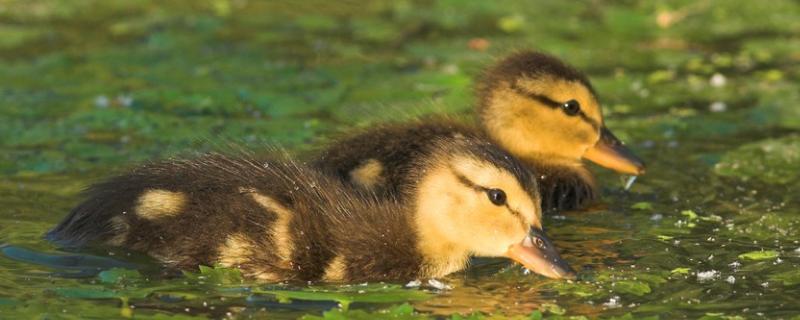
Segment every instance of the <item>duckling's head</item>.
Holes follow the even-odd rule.
[[[464,259],[470,255],[489,257],[509,257],[533,271],[552,278],[573,278],[575,274],[568,264],[559,257],[558,252],[542,230],[540,199],[533,174],[515,159],[494,145],[483,140],[463,137],[432,142],[433,153],[422,163],[415,190],[416,209],[414,218],[420,239],[419,247],[423,254],[436,266],[431,274],[435,276],[449,273],[463,267]]]
[[[486,70],[477,86],[479,98],[479,114],[483,125],[489,134],[513,154],[525,159],[533,159],[574,162],[584,158],[619,172],[637,175],[644,173],[645,167],[642,161],[630,151],[605,127],[600,105],[595,92],[585,75],[554,57],[537,52],[523,51],[505,58]]]

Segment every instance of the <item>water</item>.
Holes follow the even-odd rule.
[[[736,318],[792,318],[800,314],[800,202],[795,196],[800,180],[800,115],[797,111],[800,52],[800,5],[790,1],[761,4],[751,1],[697,2],[559,3],[473,2],[456,5],[443,0],[423,5],[410,2],[343,3],[224,1],[176,1],[168,5],[138,1],[30,1],[0,3],[0,187],[0,318],[154,318],[167,315],[178,318],[271,317],[429,317],[474,314],[481,316],[585,317]],[[41,238],[79,199],[80,188],[139,161],[193,151],[211,150],[228,140],[247,143],[279,142],[300,153],[347,127],[428,112],[470,114],[472,77],[493,58],[520,47],[536,47],[552,52],[588,72],[604,103],[607,125],[648,163],[648,171],[627,190],[616,175],[594,167],[604,188],[604,203],[583,212],[566,212],[544,222],[566,259],[582,273],[578,282],[545,280],[503,260],[477,259],[469,270],[440,280],[452,289],[405,288],[405,283],[375,283],[340,286],[284,284],[260,285],[243,281],[233,272],[212,269],[185,274],[167,274],[146,257],[123,251],[63,252]]]

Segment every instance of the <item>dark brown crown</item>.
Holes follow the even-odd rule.
[[[455,155],[461,155],[491,164],[500,169],[508,172],[515,177],[526,192],[533,197],[539,197],[538,186],[534,174],[529,168],[525,166],[517,159],[488,140],[481,137],[469,137],[465,136],[460,138],[446,138],[435,140],[430,146],[432,152],[440,154]]]
[[[581,83],[585,86],[595,95],[595,92],[586,75],[553,56],[539,52],[526,50],[514,53],[494,64],[486,69],[478,80],[476,88],[478,97],[480,100],[479,110],[486,107],[493,91],[499,86],[505,83],[510,84],[521,78],[534,79],[539,79],[543,77],[552,77],[569,81],[576,81]]]

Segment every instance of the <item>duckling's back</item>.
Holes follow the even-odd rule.
[[[322,150],[313,162],[314,166],[324,171],[358,187],[374,191],[383,195],[402,195],[405,188],[411,182],[407,180],[417,169],[418,159],[425,157],[430,145],[435,141],[462,137],[474,139],[486,139],[482,132],[476,128],[444,117],[419,118],[405,123],[389,123],[379,124],[363,130],[357,130],[337,139]]]
[[[263,161],[248,157],[211,155],[194,159],[176,160],[148,164],[93,186],[85,192],[87,199],[72,210],[68,216],[46,235],[49,239],[66,246],[106,245],[123,247],[146,253],[169,266],[185,269],[194,269],[199,265],[220,265],[239,268],[245,275],[267,281],[301,280],[306,281],[323,279],[340,280],[413,278],[419,270],[420,261],[415,249],[415,231],[410,229],[404,207],[395,202],[353,192],[336,179],[287,159]],[[391,246],[377,239],[394,239]]]
[[[325,215],[306,217],[313,209],[299,214],[289,208],[296,203],[315,204],[312,198],[320,196],[307,188],[324,179],[293,165],[276,161],[260,162],[248,159],[214,155],[190,160],[175,160],[144,165],[129,172],[93,186],[86,193],[87,199],[71,211],[69,215],[46,236],[50,239],[68,246],[80,246],[90,244],[121,246],[144,252],[174,267],[185,268],[221,263],[256,270],[270,270],[253,276],[268,279],[292,279],[291,269],[298,267],[307,268],[307,274],[321,273],[324,265],[332,256],[326,241]],[[295,224],[303,224],[306,230],[323,234],[307,238],[291,238]],[[307,246],[313,248],[305,251],[293,251],[296,246]],[[291,261],[302,261],[303,266],[291,266]],[[303,259],[293,259],[294,254],[304,254]],[[300,186],[306,189],[299,193]],[[316,243],[306,243],[310,239]]]

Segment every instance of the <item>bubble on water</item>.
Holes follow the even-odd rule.
[[[453,75],[458,73],[460,71],[458,66],[454,64],[447,64],[449,65],[444,65],[441,69],[442,73],[449,75]]]
[[[735,261],[731,263],[730,262],[729,266],[735,269],[741,266],[741,263],[737,261]]]
[[[118,104],[124,107],[129,107],[133,104],[134,100],[132,96],[130,95],[119,95],[115,98]]]
[[[726,77],[720,73],[715,73],[709,80],[710,85],[717,88],[722,87],[726,85],[727,81]]]
[[[94,98],[94,105],[99,108],[104,108],[108,107],[110,103],[110,99],[106,96],[104,95],[100,95]]]
[[[620,298],[619,296],[614,296],[610,298],[608,302],[603,303],[602,305],[608,308],[616,308],[621,307]]]
[[[650,220],[655,221],[660,221],[663,217],[663,215],[659,213],[655,213],[657,214],[653,214],[650,218]]]
[[[421,285],[421,281],[419,280],[414,280],[409,282],[404,286],[407,288],[416,288],[420,286]]]
[[[696,277],[697,275],[697,280],[701,282],[713,280],[719,277],[720,276],[720,272],[716,270],[711,270],[707,271],[697,272]]]
[[[727,111],[727,104],[723,102],[719,101],[715,101],[709,105],[709,110],[712,112],[718,113]]]
[[[667,142],[667,146],[670,148],[676,148],[679,144],[679,142],[675,140],[674,140]]]
[[[725,281],[731,284],[734,284],[736,280],[735,281],[735,277],[731,275],[732,276],[728,276]]]

